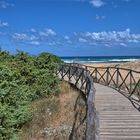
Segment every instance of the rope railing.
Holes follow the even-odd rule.
[[[79,89],[85,94],[87,107],[86,126],[86,137],[85,135],[86,140],[94,140],[98,138],[96,130],[98,128],[94,127],[98,125],[95,125],[95,118],[98,118],[94,116],[96,116],[95,109],[94,101],[95,99],[95,92],[94,88],[93,81],[92,77],[90,76],[90,72],[78,64],[68,64],[64,63],[59,65],[57,70],[57,74],[59,78],[65,80],[74,85]]]

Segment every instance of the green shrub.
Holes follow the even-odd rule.
[[[54,72],[56,71],[56,67],[58,63],[61,63],[61,60],[59,58],[48,53],[43,53],[38,56],[31,56],[26,53],[22,52],[19,51],[15,56],[3,51],[0,51],[0,140],[8,140],[6,139],[14,140],[18,139],[17,134],[22,126],[28,121],[31,120],[32,116],[32,112],[30,110],[30,104],[32,101],[41,97],[47,97],[48,95],[57,94],[59,89],[59,81],[57,77],[55,76]]]

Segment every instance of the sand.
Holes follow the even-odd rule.
[[[129,62],[119,63],[102,63],[88,64],[84,64],[87,66],[100,67],[111,67],[109,66],[114,67],[118,67],[130,69],[138,71],[140,71],[140,60],[138,61]]]
[[[107,78],[108,78],[109,84],[109,85],[113,85],[116,86],[116,83],[120,85],[120,87],[119,88],[127,91],[128,93],[128,90],[126,90],[131,88],[133,87],[129,85],[134,85],[138,82],[140,78],[140,61],[133,61],[135,62],[118,63],[104,63],[88,64],[84,64],[87,66],[91,66],[93,67],[88,67],[88,70],[92,72],[91,73],[93,72],[92,76],[95,77],[99,80],[98,82],[106,84],[106,82]],[[117,76],[116,68],[126,68],[124,69],[119,69],[119,74],[120,72],[118,79]],[[103,67],[116,67],[114,68],[110,68],[109,71],[108,76],[107,75],[106,69],[107,71],[107,69]],[[95,67],[99,67],[97,68],[98,72],[97,73],[93,70],[95,70]],[[131,74],[130,73],[130,69],[133,70]],[[139,73],[138,73],[134,71],[138,71]],[[128,89],[127,87],[128,85]]]

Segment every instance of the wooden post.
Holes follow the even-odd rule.
[[[95,106],[94,102],[95,98],[95,91],[93,86],[93,82],[91,78],[89,76],[90,84],[89,82],[90,86],[90,90],[87,97],[87,123],[86,127],[87,125],[86,132],[86,140],[95,140],[96,133],[95,122],[95,117],[96,119],[95,114],[96,116],[95,111]]]
[[[71,72],[71,65],[70,63],[69,70],[69,80],[70,82]]]
[[[63,63],[62,65],[62,72],[61,70],[62,74],[61,72],[61,77],[63,80],[64,68]]]
[[[119,68],[117,68],[117,72],[116,81],[116,88],[120,87],[119,86]]]
[[[81,68],[71,65],[67,65],[63,64],[61,65],[60,74],[61,78],[65,78],[71,83],[73,83],[73,80],[77,81],[75,86],[80,89],[80,87],[77,83],[81,78],[81,82],[80,83],[82,88],[85,83],[87,84],[86,87],[84,86],[85,91],[84,91],[86,95],[85,97],[87,97],[86,100],[87,107],[86,112],[87,110],[86,118],[87,116],[86,127],[86,132],[85,134],[86,140],[95,140],[98,135],[97,130],[96,119],[97,119],[96,115],[95,104],[95,90],[93,84],[93,80],[91,76],[90,77],[90,73],[87,69],[87,65],[84,70],[83,68],[81,71]],[[70,81],[70,79],[72,76],[76,76],[76,78]],[[97,68],[96,70],[96,80],[97,78]],[[67,77],[64,76],[67,74]]]
[[[97,68],[95,68],[95,82],[97,82]]]
[[[132,88],[132,71],[131,69],[129,73],[130,77],[130,85],[129,92],[131,96]]]
[[[107,70],[106,81],[106,85],[108,85],[109,79],[109,67],[107,67],[107,68],[106,72]]]

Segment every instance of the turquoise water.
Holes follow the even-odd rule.
[[[119,62],[117,63],[126,62],[140,60],[140,56],[96,56],[95,57],[93,56],[82,57],[76,56],[74,57],[61,57],[62,60],[64,60],[64,62],[69,63],[83,63],[81,64],[86,63],[92,63],[90,64],[95,63],[115,63]]]

